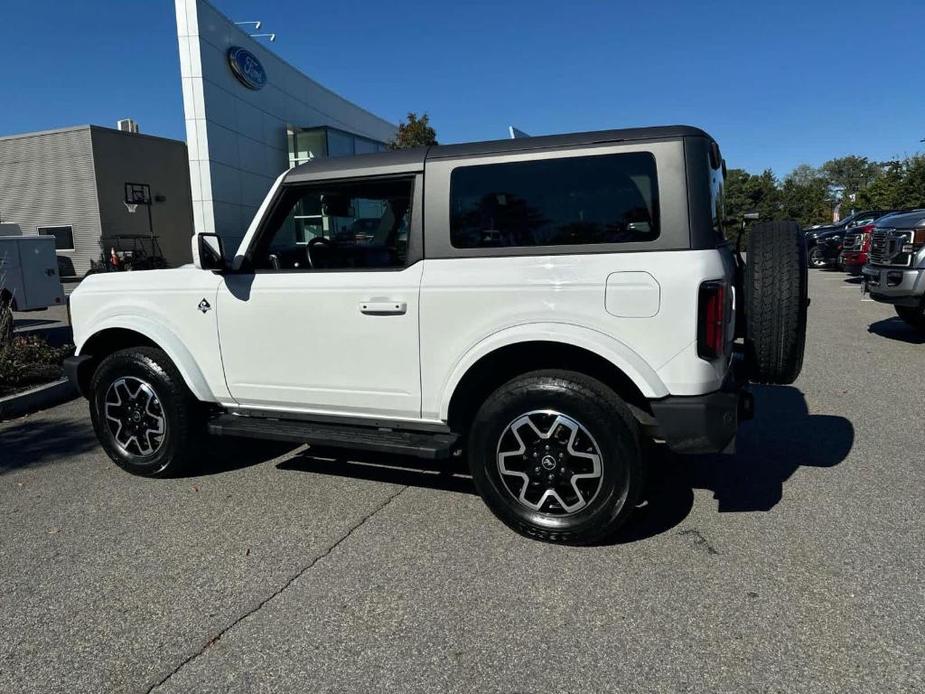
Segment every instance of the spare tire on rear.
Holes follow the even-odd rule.
[[[745,343],[749,379],[755,382],[773,384],[788,384],[794,382],[801,370],[804,352],[807,312],[807,262],[805,242],[798,223],[790,221],[778,221],[755,224],[751,229],[748,237],[744,282],[746,330]]]

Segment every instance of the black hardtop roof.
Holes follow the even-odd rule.
[[[286,181],[297,181],[328,178],[339,173],[350,176],[364,169],[370,175],[384,174],[391,171],[422,169],[426,160],[485,155],[497,153],[621,142],[679,139],[689,137],[700,137],[713,140],[706,132],[698,128],[684,125],[673,125],[585,132],[434,146],[315,160],[296,167],[287,176]]]

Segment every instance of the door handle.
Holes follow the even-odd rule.
[[[390,301],[366,301],[359,304],[360,312],[367,315],[401,315],[407,313],[407,304],[404,302]]]

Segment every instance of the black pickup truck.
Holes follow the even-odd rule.
[[[837,265],[842,248],[846,232],[857,227],[872,223],[876,219],[892,212],[891,210],[866,210],[852,214],[837,223],[814,228],[806,231],[805,235],[808,263],[811,268],[823,268]]]

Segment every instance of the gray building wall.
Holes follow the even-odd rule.
[[[107,234],[149,234],[148,211],[140,204],[134,213],[129,213],[123,202],[125,196],[124,187],[126,182],[149,184],[152,198],[151,217],[153,229],[169,266],[176,266],[191,262],[191,238],[193,234],[193,222],[187,148],[183,142],[140,134],[133,134],[91,125],[91,135],[101,227]]]
[[[91,259],[97,258],[100,252],[98,241],[101,230],[89,125],[80,127],[0,138],[0,220],[19,224],[24,234],[35,234],[40,226],[70,225],[73,229],[75,251],[57,251],[63,274],[69,269],[82,276],[89,268]]]
[[[40,226],[72,226],[74,250],[57,250],[62,276],[83,276],[101,255],[100,236],[127,233],[148,234],[147,212],[142,205],[130,215],[123,203],[125,182],[148,183],[153,196],[160,194],[166,198],[164,202],[153,202],[152,213],[155,234],[159,236],[164,255],[171,267],[191,261],[190,240],[193,228],[187,148],[183,142],[86,125],[65,129],[0,137],[0,221],[19,224],[24,234],[36,234]]]

